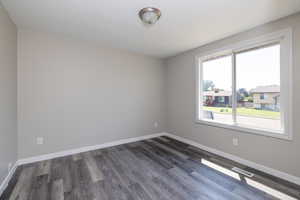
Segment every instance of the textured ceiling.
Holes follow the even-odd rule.
[[[30,29],[64,34],[73,37],[94,41],[102,45],[117,48],[125,49],[147,55],[163,58],[177,54],[204,44],[277,19],[300,11],[300,0],[185,0],[97,0],[10,0],[2,0],[3,5],[8,11],[12,18],[19,28]],[[160,8],[162,12],[162,16],[159,22],[152,27],[144,26],[139,20],[137,14],[140,9],[147,6],[154,6]]]

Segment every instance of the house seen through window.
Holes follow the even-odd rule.
[[[275,43],[270,45],[248,50],[217,57],[203,61],[201,67],[200,73],[201,80],[200,85],[201,103],[199,115],[201,119],[227,124],[233,124],[244,127],[250,127],[255,129],[259,129],[275,131],[281,131],[282,129],[280,102],[281,95],[280,86],[280,44]]]

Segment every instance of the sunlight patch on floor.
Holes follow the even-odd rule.
[[[255,181],[248,178],[245,178],[248,185],[249,184],[251,186],[256,188],[260,190],[277,198],[284,200],[297,200],[297,199],[287,195],[281,192],[269,187],[265,185]]]

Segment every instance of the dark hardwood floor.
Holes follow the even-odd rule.
[[[270,200],[279,199],[251,186],[244,175],[238,174],[238,179],[229,176],[204,163],[206,161],[222,168],[229,169],[235,166],[255,174],[250,180],[265,185],[290,196],[281,199],[300,199],[300,187],[296,185],[250,168],[167,137],[161,137],[153,139],[69,156],[21,166],[17,170],[9,185],[1,197],[1,200],[139,200],[252,200]]]

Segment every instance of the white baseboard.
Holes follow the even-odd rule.
[[[172,134],[168,133],[167,133],[165,133],[165,135],[172,138],[177,140],[188,144],[199,148],[204,150],[215,154],[226,158],[242,164],[261,171],[274,176],[288,181],[294,183],[298,185],[300,185],[300,178],[278,170],[253,162],[225,152],[215,149],[208,147],[188,139]]]
[[[17,161],[10,170],[8,174],[0,185],[0,197],[4,191],[8,185],[8,184],[16,170],[18,165],[17,166]]]
[[[118,140],[116,141],[105,143],[97,145],[82,147],[80,148],[63,151],[37,156],[21,159],[18,160],[14,165],[7,176],[1,184],[0,187],[0,196],[6,188],[15,171],[19,165],[22,165],[51,159],[75,154],[94,150],[110,147],[128,143],[144,140],[152,138],[159,137],[165,135],[165,133],[155,133],[157,134],[153,134],[137,137],[131,138]]]
[[[47,154],[42,155],[38,156],[30,157],[22,159],[19,159],[17,162],[18,165],[22,165],[37,162],[47,160],[55,158],[62,157],[79,153],[95,150],[105,148],[119,145],[134,142],[144,140],[165,135],[165,133],[158,133],[154,134],[142,136],[131,138],[118,140],[116,141],[105,143],[97,145],[83,147],[69,150],[63,151]]]
[[[119,140],[98,145],[82,147],[80,148],[63,151],[32,157],[21,159],[16,162],[0,186],[0,197],[3,192],[7,186],[12,177],[15,172],[16,168],[20,165],[32,163],[51,159],[75,154],[90,151],[119,145],[134,142],[153,138],[163,136],[167,136],[199,148],[218,155],[237,162],[253,168],[269,174],[283,179],[296,184],[300,185],[300,178],[286,173],[278,170],[273,169],[239,157],[234,155],[223,152],[206,146],[200,144],[188,139],[168,133],[159,133],[137,137]]]

